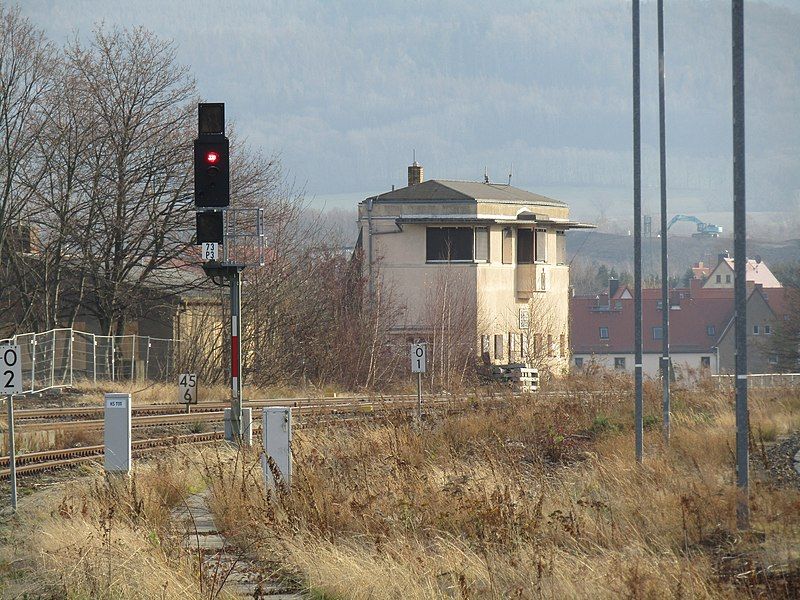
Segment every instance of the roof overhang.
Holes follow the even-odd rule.
[[[485,225],[489,224],[516,225],[522,224],[539,225],[560,229],[596,229],[596,225],[574,221],[555,219],[551,218],[537,219],[531,214],[532,218],[511,218],[503,216],[481,215],[402,215],[394,219],[399,224],[443,224],[466,225]]]

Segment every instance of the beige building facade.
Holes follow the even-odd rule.
[[[557,371],[568,364],[569,271],[565,234],[568,229],[593,227],[569,220],[569,207],[563,202],[503,184],[441,180],[422,181],[422,168],[416,163],[409,168],[409,186],[366,199],[359,204],[359,223],[367,276],[373,291],[381,289],[392,295],[399,309],[393,331],[410,339],[428,339],[438,331],[461,329],[465,334],[463,343],[472,346],[473,354],[495,364],[523,362]]]

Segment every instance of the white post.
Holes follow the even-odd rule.
[[[132,337],[131,353],[130,380],[133,381],[134,379],[134,372],[136,361],[136,334],[134,333]]]
[[[149,359],[151,344],[151,339],[148,335],[147,342],[145,362],[144,379],[147,380],[149,376]]]
[[[114,381],[116,380],[116,373],[115,356],[116,352],[115,341],[115,337],[110,335],[111,349],[111,380]]]
[[[273,468],[278,472],[285,486],[286,490],[290,489],[292,473],[291,456],[292,424],[291,407],[264,407],[262,418],[262,440],[263,453],[261,458],[266,487],[274,489],[276,485]]]
[[[128,473],[131,468],[131,395],[123,393],[106,393],[105,400],[104,443],[105,447],[105,471],[114,473]]]
[[[96,364],[96,353],[97,343],[95,334],[91,334],[92,336],[92,354],[93,374],[93,378],[95,385],[97,381]]]

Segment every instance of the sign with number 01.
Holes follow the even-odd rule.
[[[178,402],[186,404],[197,404],[197,379],[196,374],[181,374],[179,377],[179,389]]]
[[[22,393],[22,379],[21,356],[20,346],[15,345],[0,346],[0,370],[2,374],[0,377],[0,394],[5,395],[9,395]]]
[[[422,343],[417,344],[412,344],[411,349],[411,361],[412,373],[426,373],[426,344]]]

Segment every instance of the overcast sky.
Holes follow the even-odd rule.
[[[292,177],[320,202],[347,207],[367,195],[403,185],[414,148],[428,178],[481,179],[485,167],[493,181],[506,181],[513,163],[513,184],[571,201],[588,210],[610,215],[628,211],[631,180],[630,2],[611,0],[473,2],[261,0],[24,0],[18,4],[54,41],[63,42],[75,32],[84,37],[99,20],[110,26],[144,26],[177,44],[179,60],[190,66],[205,100],[226,102],[228,116],[255,146],[279,155]],[[672,0],[667,3],[667,103],[670,193],[677,209],[710,212],[725,210],[730,206],[730,1]],[[748,135],[748,189],[751,209],[800,209],[800,40],[800,0],[746,3]],[[644,182],[646,203],[657,203],[657,93],[655,1],[643,3]]]

